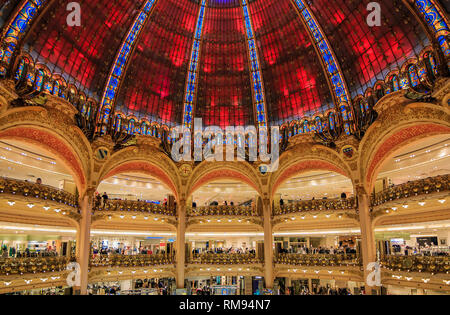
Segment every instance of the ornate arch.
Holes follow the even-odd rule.
[[[242,162],[238,163],[234,162],[215,162],[213,163],[204,161],[195,169],[189,179],[186,189],[186,197],[190,196],[201,187],[212,181],[220,179],[231,179],[246,183],[251,187],[255,189],[258,194],[262,194],[262,187],[256,171],[251,165],[246,162]]]
[[[381,114],[377,121],[371,126],[360,144],[359,149],[361,153],[359,161],[360,180],[366,187],[367,191],[371,191],[378,172],[387,160],[401,148],[408,144],[417,140],[439,134],[450,134],[450,116],[445,108],[441,106],[429,103],[413,103],[407,104],[407,100],[401,94],[397,94],[385,99],[382,104],[376,106],[383,110],[378,110]]]
[[[280,166],[277,172],[271,174],[269,181],[269,190],[272,197],[280,186],[285,182],[294,176],[306,171],[317,170],[325,170],[335,172],[344,175],[353,181],[352,172],[348,164],[341,158],[337,152],[324,146],[311,144],[302,144],[294,148],[290,151],[282,155],[280,159]]]
[[[148,146],[142,146],[138,147],[132,147],[124,149],[112,155],[110,159],[101,167],[98,177],[97,186],[102,180],[121,173],[142,173],[153,176],[159,180],[173,192],[176,198],[178,198],[180,189],[180,182],[176,165],[163,153],[158,149]]]
[[[28,107],[9,110],[4,115],[0,116],[0,139],[10,139],[22,141],[38,146],[52,153],[69,171],[73,177],[81,196],[86,189],[88,185],[92,168],[92,151],[89,143],[80,129],[67,122],[67,118],[62,114],[57,115],[51,110],[39,107]]]

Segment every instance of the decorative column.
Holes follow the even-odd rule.
[[[356,187],[358,204],[358,208],[360,220],[361,232],[361,242],[362,262],[364,271],[364,275],[365,287],[366,294],[370,295],[375,288],[367,286],[367,279],[370,273],[367,269],[368,264],[376,262],[376,248],[374,231],[373,222],[370,213],[370,197],[363,186]]]
[[[185,241],[186,219],[186,200],[180,200],[179,206],[177,208],[177,228],[176,251],[176,277],[177,289],[184,289],[185,283],[184,284],[185,278]]]
[[[271,217],[272,217],[271,212],[271,204],[270,199],[263,199],[262,202],[263,211],[264,229],[264,269],[265,289],[273,289],[274,280],[273,269],[273,263],[274,258],[273,251],[273,235]]]
[[[82,218],[81,216],[79,231],[77,234],[77,251],[76,249],[77,257],[77,261],[80,266],[80,281],[79,294],[83,295],[87,295],[88,278],[90,257],[90,241],[91,221],[95,189],[88,189],[84,196],[80,198],[79,204]]]

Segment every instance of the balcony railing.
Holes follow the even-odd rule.
[[[194,254],[188,263],[195,264],[222,265],[239,265],[256,264],[261,263],[261,260],[257,258],[255,254],[236,254],[238,253],[228,254],[224,253],[220,254],[215,254],[204,253],[200,254]]]
[[[321,266],[325,267],[359,265],[360,261],[356,254],[278,254],[275,259],[275,263],[280,264],[292,265],[301,266]]]
[[[442,175],[440,176],[432,177],[415,181],[408,182],[401,185],[395,186],[388,188],[377,194],[372,196],[372,205],[377,206],[385,203],[391,201],[407,198],[414,196],[427,195],[432,193],[448,191],[450,188],[449,175]]]
[[[220,206],[210,206],[191,208],[188,209],[188,216],[194,217],[197,216],[236,216],[255,217],[259,215],[255,208],[251,206],[240,206],[222,205]]]
[[[107,211],[116,212],[141,212],[151,214],[171,216],[175,216],[176,212],[175,209],[171,209],[165,205],[160,205],[143,201],[114,200],[111,200],[105,203],[101,202],[97,202],[94,207],[94,211],[102,211],[109,212]]]
[[[105,255],[97,256],[90,261],[91,267],[140,267],[155,266],[173,264],[174,262],[174,257],[171,255],[155,254],[157,255]]]
[[[73,207],[77,207],[78,203],[75,196],[65,191],[52,187],[45,185],[32,183],[15,179],[0,177],[0,194],[6,194],[26,197],[49,201],[53,201]]]
[[[356,209],[356,203],[355,198],[351,198],[347,199],[326,199],[303,201],[299,201],[295,203],[286,204],[282,206],[274,208],[273,214],[274,216],[281,215],[286,215],[296,213],[313,212],[328,211],[348,210],[352,210]]]
[[[383,257],[381,262],[382,266],[388,269],[395,271],[419,272],[436,273],[450,273],[450,256],[395,256],[389,255],[384,257]]]
[[[69,261],[68,257],[37,257],[35,258],[0,258],[0,275],[16,275],[38,273],[55,272],[65,270]]]

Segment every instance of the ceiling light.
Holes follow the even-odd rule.
[[[440,202],[442,204],[446,202],[446,200],[444,199],[439,200],[437,201]]]
[[[406,209],[407,207],[408,209],[409,205],[405,204],[401,206]]]
[[[420,202],[418,204],[421,206],[423,206],[427,203],[425,202]]]
[[[7,202],[10,206],[14,206],[15,205],[15,201],[9,201]]]
[[[43,208],[46,212],[47,211],[51,208],[48,206],[43,206]]]
[[[390,208],[394,211],[395,211],[399,208],[395,207]]]
[[[30,209],[34,207],[35,205],[31,203],[30,203],[27,205]]]

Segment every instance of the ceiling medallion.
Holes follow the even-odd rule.
[[[108,159],[109,155],[109,151],[108,149],[104,147],[101,147],[96,150],[95,157],[98,161],[106,161]]]
[[[349,145],[347,145],[342,148],[342,153],[345,159],[350,160],[355,156],[356,150],[353,146]]]
[[[187,164],[183,164],[179,169],[182,177],[188,177],[190,176],[192,172],[192,168],[191,165]]]

